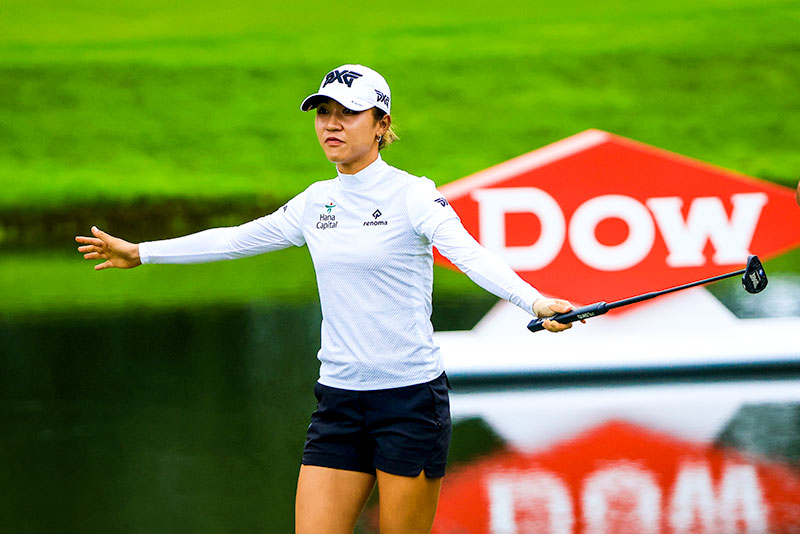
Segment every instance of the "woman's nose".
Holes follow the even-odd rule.
[[[342,125],[341,116],[336,113],[329,114],[329,118],[326,124],[326,130],[337,130],[341,129]]]

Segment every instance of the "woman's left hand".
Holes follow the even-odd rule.
[[[533,306],[533,310],[538,318],[543,318],[550,317],[558,313],[565,313],[570,311],[574,308],[569,301],[561,299],[556,299],[541,297],[534,302]],[[572,323],[564,324],[551,320],[546,320],[541,324],[545,329],[551,332],[560,332],[572,327]]]

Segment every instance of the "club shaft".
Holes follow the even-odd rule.
[[[549,319],[566,324],[579,320],[583,321],[589,318],[604,314],[610,310],[648,300],[662,295],[744,274],[743,285],[749,293],[758,293],[766,286],[767,280],[760,262],[756,256],[752,255],[748,257],[747,268],[667,289],[643,294],[609,303],[599,302],[577,308],[565,313],[552,315]],[[544,329],[543,323],[547,318],[538,318],[530,321],[527,327],[531,332],[536,332]],[[751,276],[747,275],[748,269],[752,270]]]
[[[679,286],[659,291],[644,294],[612,302],[607,304],[607,309],[613,309],[651,299],[662,295],[697,286],[706,284],[723,279],[739,275],[746,273],[746,268],[738,271],[733,272],[686,284]]]

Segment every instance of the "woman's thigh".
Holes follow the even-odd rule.
[[[442,477],[434,478],[426,477],[424,471],[415,477],[395,475],[378,470],[377,477],[379,492],[380,526],[380,534],[429,534],[435,517],[442,481]]]
[[[352,534],[357,520],[374,487],[376,478],[374,475],[356,471],[350,471],[310,465],[301,465],[297,488],[295,512],[295,534]]]

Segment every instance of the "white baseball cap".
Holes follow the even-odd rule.
[[[388,85],[383,77],[375,71],[362,65],[352,64],[347,64],[336,68],[325,75],[322,81],[318,92],[307,97],[301,104],[301,111],[307,111],[317,106],[320,98],[331,98],[347,108],[357,111],[362,111],[376,107],[390,115],[390,109],[391,93]]]

